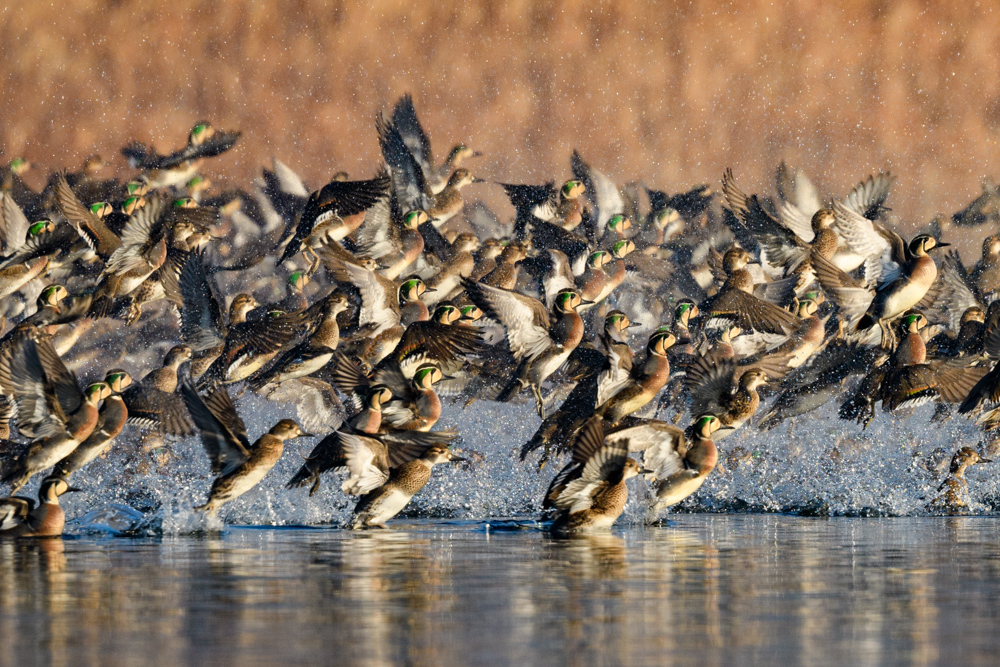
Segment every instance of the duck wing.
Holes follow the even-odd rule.
[[[5,255],[9,255],[21,248],[25,242],[29,228],[29,222],[21,209],[9,193],[0,193],[0,252]]]
[[[183,304],[181,315],[180,337],[196,352],[211,349],[222,345],[226,336],[226,328],[223,322],[221,310],[205,271],[204,262],[204,253],[199,251],[188,256],[180,272],[179,286]]]
[[[212,463],[212,473],[226,475],[249,459],[251,446],[246,433],[245,425],[237,413],[225,387],[216,387],[207,397],[200,396],[187,378],[181,385],[180,391],[191,417],[201,436],[202,443]]]
[[[429,174],[435,167],[430,141],[417,116],[412,97],[408,94],[404,94],[397,102],[393,109],[392,122],[402,139],[404,144],[424,173]]]
[[[519,361],[526,358],[533,358],[540,354],[552,344],[549,329],[550,322],[549,313],[540,301],[514,292],[463,279],[462,283],[472,301],[488,316],[498,321],[505,327],[510,348],[515,358]]]
[[[109,258],[122,244],[121,240],[113,233],[101,219],[79,201],[69,185],[64,174],[59,174],[56,179],[55,186],[56,202],[59,210],[63,215],[98,255],[105,259]]]
[[[709,356],[700,356],[687,368],[684,380],[685,389],[689,396],[690,413],[695,416],[708,415],[720,416],[726,412],[736,383],[737,367],[734,361],[727,359],[715,359]]]

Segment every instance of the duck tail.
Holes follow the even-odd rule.
[[[94,300],[88,312],[88,316],[97,319],[103,318],[111,316],[114,303],[114,299],[106,296],[100,296]]]
[[[498,402],[509,402],[524,386],[519,377],[515,376],[505,387],[495,399]]]
[[[310,497],[318,490],[320,482],[320,476],[311,466],[308,460],[291,479],[286,485],[286,488],[290,489],[302,487],[312,482],[312,486],[310,490]]]

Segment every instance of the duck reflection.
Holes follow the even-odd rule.
[[[680,515],[668,527],[634,527],[558,539],[540,530],[481,531],[472,526],[401,522],[399,529],[382,531],[232,529],[209,536],[122,540],[99,538],[0,541],[0,667],[37,662],[49,664],[111,664],[122,651],[154,656],[157,662],[333,662],[339,665],[462,664],[489,659],[510,664],[671,664],[696,658],[699,663],[723,665],[743,662],[877,664],[896,658],[914,664],[935,664],[946,655],[964,663],[961,637],[992,637],[986,630],[1000,585],[1000,561],[984,556],[1000,538],[1000,526],[987,519],[959,518],[888,521]]]

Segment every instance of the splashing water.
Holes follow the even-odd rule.
[[[815,515],[925,515],[947,473],[951,456],[959,447],[975,445],[982,434],[971,420],[956,417],[941,424],[930,424],[933,405],[895,416],[879,413],[867,430],[838,418],[834,403],[763,433],[750,424],[719,443],[720,462],[700,491],[681,505],[661,514],[679,511],[740,512],[782,512]],[[310,497],[306,488],[288,490],[284,487],[318,439],[297,440],[286,444],[284,456],[258,487],[222,508],[221,520],[190,509],[204,502],[212,480],[207,458],[197,437],[167,444],[165,460],[137,451],[138,435],[130,429],[106,458],[96,461],[74,480],[85,492],[65,497],[68,517],[81,517],[69,526],[70,531],[160,532],[174,534],[220,529],[223,524],[262,525],[340,525],[348,520],[356,500],[340,492],[341,476],[327,473],[318,492]],[[510,404],[478,401],[466,408],[447,405],[438,428],[458,428],[462,437],[455,445],[471,462],[436,466],[431,480],[402,515],[475,520],[503,517],[536,518],[550,479],[567,459],[553,460],[539,473],[536,454],[520,462],[519,449],[540,424],[532,403]],[[249,392],[235,401],[253,439],[281,418],[295,415],[294,405],[267,401]],[[1000,496],[1000,483],[986,464],[968,470],[970,513],[995,511]],[[630,481],[630,500],[622,521],[636,523],[658,518],[649,514],[651,494],[643,480]]]

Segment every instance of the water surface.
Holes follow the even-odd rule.
[[[622,527],[601,535],[558,540],[528,526],[513,530],[505,523],[405,521],[388,530],[357,533],[335,529],[229,527],[222,534],[135,539],[87,537],[0,543],[0,665],[233,664],[441,665],[446,664],[728,665],[735,664],[995,664],[1000,645],[1000,522],[990,517],[860,519],[688,514],[660,527]]]

